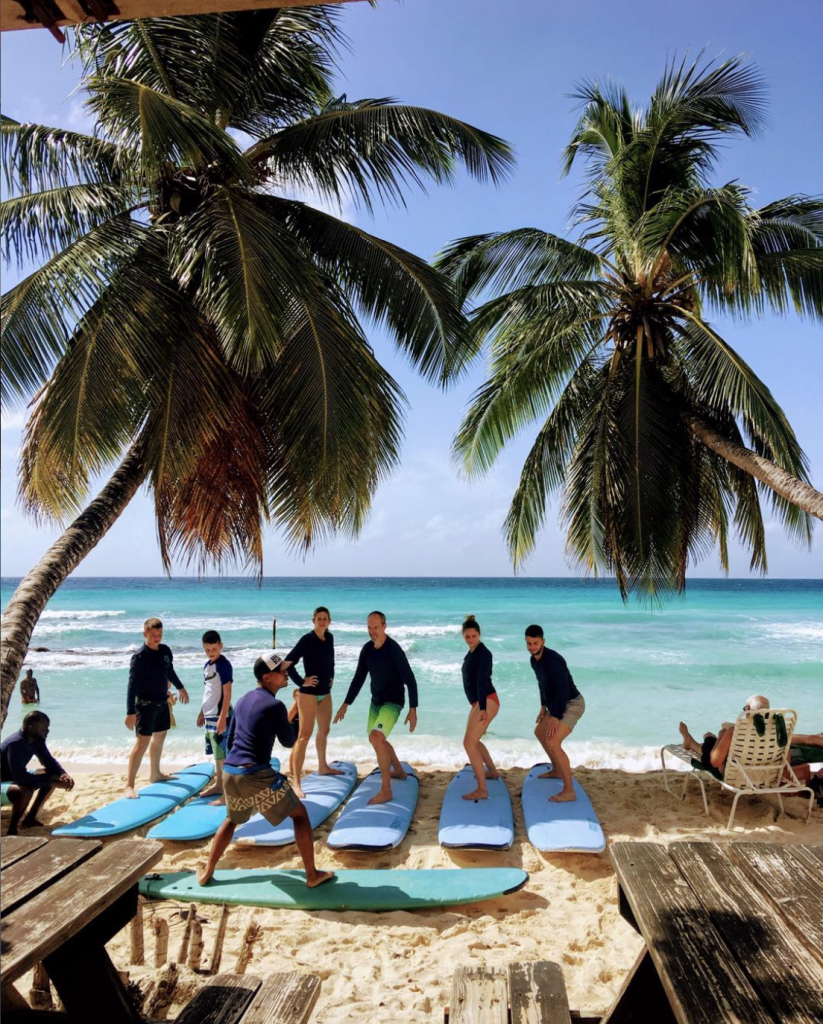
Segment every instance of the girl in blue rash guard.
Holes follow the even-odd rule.
[[[492,655],[482,642],[479,625],[473,615],[464,620],[462,628],[463,637],[469,648],[464,660],[462,668],[464,691],[471,705],[464,740],[464,747],[474,770],[477,784],[476,789],[463,795],[464,800],[488,799],[487,778],[498,779],[498,773],[487,748],[482,742],[482,738],[499,709],[499,700],[492,682]]]
[[[333,635],[328,631],[331,621],[330,611],[322,606],[315,609],[312,619],[314,627],[312,631],[302,636],[286,659],[291,665],[288,671],[291,679],[299,688],[298,701],[299,733],[291,755],[292,786],[299,799],[306,798],[300,783],[306,751],[316,723],[317,727],[316,744],[319,775],[341,774],[340,770],[329,765],[326,754],[333,709],[331,695],[335,667]],[[295,666],[302,658],[304,675],[300,676]]]

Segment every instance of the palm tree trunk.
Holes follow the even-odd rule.
[[[145,477],[145,468],[141,456],[132,448],[101,492],[71,524],[20,583],[2,615],[2,638],[0,657],[0,680],[2,688],[0,699],[0,724],[5,722],[10,698],[26,655],[33,630],[46,604],[66,578],[105,535],[126,507]]]
[[[692,414],[684,414],[686,423],[699,440],[714,452],[766,485],[784,498],[810,515],[823,521],[823,494],[810,485],[798,479],[774,463],[742,445],[729,441],[717,433],[704,421]]]

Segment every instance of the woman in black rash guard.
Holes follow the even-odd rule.
[[[298,696],[299,730],[291,755],[292,787],[299,800],[306,798],[300,783],[308,743],[317,723],[316,747],[318,759],[318,772],[322,775],[341,774],[340,770],[329,765],[326,756],[327,741],[332,717],[331,689],[334,676],[334,637],[328,630],[331,620],[329,610],[322,606],[315,609],[312,619],[314,627],[312,631],[302,636],[285,660],[292,663],[288,671],[289,677],[299,688]],[[297,672],[296,665],[302,658],[304,677]]]
[[[499,699],[492,683],[492,654],[481,641],[480,628],[474,616],[469,616],[462,625],[463,637],[469,648],[463,662],[462,671],[464,691],[471,705],[464,740],[464,747],[475,774],[477,784],[476,789],[463,795],[464,800],[488,799],[487,778],[498,778],[498,772],[486,747],[482,742],[482,738],[499,709]]]

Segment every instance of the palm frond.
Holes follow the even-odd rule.
[[[9,197],[0,204],[0,241],[3,260],[9,265],[15,258],[19,268],[27,261],[36,262],[50,258],[108,219],[130,212],[134,209],[135,195],[116,184],[102,183],[83,183]]]
[[[2,354],[3,358],[2,397],[3,403],[27,400],[45,384],[56,363],[66,351],[74,326],[99,298],[119,269],[132,260],[148,229],[125,215],[104,221],[70,244],[41,267],[3,294],[0,306],[2,321]],[[124,291],[128,293],[128,277],[124,281]]]
[[[476,346],[457,302],[451,282],[422,259],[364,230],[305,204],[262,196],[258,201],[263,215],[276,215],[311,253],[316,265],[325,273],[333,277],[375,324],[387,324],[398,346],[426,379],[445,383],[455,378],[476,353]]]
[[[11,195],[41,190],[57,189],[79,182],[115,183],[120,180],[120,153],[116,144],[108,140],[62,129],[30,123],[20,123],[4,115],[0,115],[0,135],[3,170],[6,185]]]
[[[339,202],[345,197],[372,210],[375,195],[383,202],[403,202],[404,188],[410,184],[423,188],[427,177],[439,183],[452,182],[457,161],[461,161],[471,175],[482,181],[502,181],[514,164],[510,147],[502,139],[439,112],[400,104],[390,98],[347,101],[344,96],[330,102],[313,117],[291,125],[254,144],[244,154],[251,163],[266,164],[272,175],[290,186],[310,190]]]

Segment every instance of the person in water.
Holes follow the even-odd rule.
[[[291,664],[288,671],[290,679],[299,687],[298,703],[299,731],[291,755],[292,786],[299,799],[306,798],[301,786],[301,776],[307,748],[316,724],[317,728],[316,743],[319,775],[341,775],[340,770],[329,765],[327,759],[327,743],[332,717],[331,689],[334,676],[334,638],[329,629],[331,618],[329,610],[322,606],[315,609],[312,619],[314,630],[303,635],[286,657]],[[298,673],[296,665],[302,658],[304,675]]]
[[[205,754],[215,756],[215,784],[202,794],[203,797],[214,797],[210,804],[217,806],[224,804],[222,773],[222,766],[226,756],[226,743],[228,726],[232,713],[231,703],[233,679],[232,665],[223,653],[223,642],[217,630],[207,630],[201,638],[206,659],[204,666],[204,688],[201,708],[196,722],[197,728],[205,728]]]
[[[490,754],[481,740],[500,709],[499,698],[492,683],[493,658],[491,653],[482,642],[480,627],[474,616],[468,616],[462,626],[463,638],[469,649],[463,661],[462,672],[464,691],[471,705],[464,738],[464,748],[475,774],[476,788],[462,797],[466,800],[488,799],[487,779],[498,779],[498,773]]]
[[[71,791],[75,785],[73,780],[50,753],[46,745],[50,724],[49,717],[42,711],[31,711],[24,717],[21,729],[7,736],[0,745],[0,779],[11,784],[6,792],[12,807],[7,835],[16,836],[19,828],[43,827],[37,815],[56,788]],[[32,773],[28,771],[28,764],[33,757],[37,758],[43,767],[43,772]]]
[[[289,662],[272,650],[257,659],[253,669],[257,684],[256,689],[245,694],[235,705],[227,736],[228,754],[223,766],[227,816],[213,838],[207,862],[198,866],[198,881],[203,886],[210,882],[219,861],[232,839],[237,826],[259,813],[274,827],[288,817],[292,818],[296,844],[304,865],[307,886],[313,888],[332,878],[335,872],[318,870],[315,864],[311,824],[306,809],[282,774],[270,764],[275,738],[286,748],[293,748],[295,736],[284,705],[276,696],[277,692],[288,685]]]
[[[31,669],[27,669],[25,676],[20,682],[20,687],[21,703],[26,704],[39,704],[41,699],[38,683]]]
[[[552,768],[537,777],[542,778],[557,778],[563,781],[563,790],[549,798],[552,802],[567,802],[577,800],[573,785],[571,763],[562,745],[585,711],[585,701],[575,685],[565,660],[559,653],[545,646],[543,627],[536,625],[529,625],[525,632],[526,647],[530,655],[530,664],[537,679],[541,705],[534,733],[551,761]]]
[[[135,744],[129,756],[127,781],[124,794],[127,798],[136,799],[136,777],[146,749],[150,751],[150,782],[155,783],[173,778],[161,772],[160,761],[167,732],[171,725],[171,713],[169,703],[169,683],[178,690],[181,703],[189,704],[189,695],[173,668],[173,656],[169,647],[162,643],[163,627],[161,620],[153,617],[146,620],[143,628],[144,646],[131,657],[128,681],[126,727],[136,732]]]
[[[391,778],[405,779],[407,776],[393,746],[388,739],[403,710],[405,703],[405,689],[408,688],[410,709],[404,721],[413,733],[417,723],[418,692],[416,680],[404,651],[386,632],[386,617],[381,611],[374,611],[367,617],[367,627],[370,639],[361,650],[356,670],[344,701],[334,719],[335,723],[343,720],[349,706],[353,703],[361,689],[367,675],[371,677],[371,699],[367,728],[369,740],[375,751],[381,774],[381,790],[368,802],[372,804],[384,803],[392,799]]]

